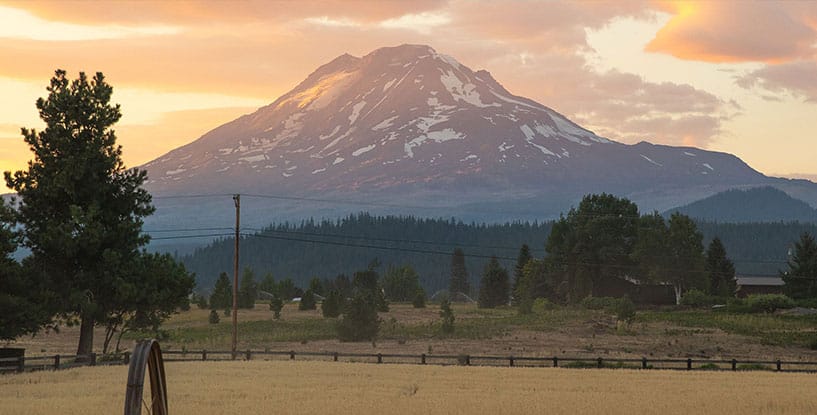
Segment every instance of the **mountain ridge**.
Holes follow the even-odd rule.
[[[378,49],[360,58],[344,54],[317,68],[290,91],[265,106],[214,129],[193,142],[173,150],[143,166],[148,172],[147,188],[155,195],[252,193],[294,197],[361,200],[398,206],[419,205],[429,207],[429,215],[493,221],[554,218],[576,203],[585,193],[606,192],[631,198],[645,209],[666,210],[734,187],[777,186],[817,206],[817,185],[766,177],[732,154],[642,142],[630,145],[600,137],[547,106],[509,92],[485,70],[474,71],[452,58],[424,45],[403,45]],[[259,225],[301,217],[338,217],[353,211],[347,207],[284,202],[257,210]],[[160,204],[158,221],[172,221],[192,209],[204,215],[225,215],[228,207],[197,202],[195,206],[174,203],[172,207]],[[380,214],[412,214],[411,209],[381,209]],[[468,213],[482,210],[496,213]]]

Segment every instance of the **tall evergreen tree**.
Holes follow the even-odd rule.
[[[277,292],[277,286],[274,278],[272,272],[267,272],[261,281],[258,286],[258,290],[269,294],[273,294]]]
[[[210,308],[216,310],[224,310],[232,308],[232,285],[226,272],[222,272],[217,279],[212,293],[210,297]]]
[[[92,352],[94,327],[109,316],[122,281],[142,277],[134,272],[139,251],[150,239],[142,231],[142,218],[154,212],[149,193],[141,187],[146,179],[145,171],[125,168],[112,126],[121,118],[120,106],[109,104],[113,89],[99,72],[90,80],[81,72],[78,79],[69,82],[65,71],[57,70],[48,87],[49,97],[38,99],[36,106],[46,127],[41,131],[23,129],[22,133],[34,156],[26,171],[5,172],[6,184],[21,197],[17,218],[25,230],[23,244],[30,249],[33,260],[46,277],[58,303],[59,314],[66,319],[79,318],[80,332],[77,353],[83,355]]]
[[[470,293],[470,287],[468,274],[465,263],[465,256],[463,250],[457,247],[452,254],[451,265],[451,272],[449,290],[451,296],[459,292],[469,295]]]
[[[509,295],[509,279],[508,272],[499,263],[496,257],[493,257],[486,266],[482,276],[479,295],[478,304],[480,308],[493,308],[502,305],[507,304]]]
[[[795,244],[793,251],[788,262],[789,269],[781,275],[784,282],[784,292],[790,297],[796,299],[812,299],[817,298],[817,243],[812,235],[808,233],[803,233]]]
[[[253,271],[249,268],[245,268],[243,272],[239,287],[238,296],[238,308],[249,309],[254,308],[256,297],[257,299],[258,286],[255,280]]]
[[[709,294],[717,296],[730,297],[734,295],[736,290],[735,269],[733,262],[727,256],[726,251],[719,237],[715,237],[710,243],[706,252],[706,263],[705,270],[708,277],[709,287]]]
[[[390,266],[383,277],[383,287],[387,299],[391,301],[404,302],[410,301],[415,297],[417,292],[420,287],[419,278],[417,274],[409,264],[399,267]]]
[[[517,262],[514,268],[514,280],[511,293],[512,292],[516,300],[517,288],[520,282],[523,278],[523,271],[528,262],[533,259],[530,250],[529,246],[527,244],[523,244],[520,250],[518,255]]]

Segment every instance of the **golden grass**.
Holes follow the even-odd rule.
[[[167,364],[170,411],[175,415],[243,414],[270,413],[297,414],[430,414],[515,414],[536,413],[559,414],[759,414],[817,414],[817,375],[758,372],[690,372],[532,368],[456,367],[318,362],[262,361],[196,362]],[[0,414],[89,414],[122,413],[127,367],[84,368],[55,372],[41,372],[0,376]]]

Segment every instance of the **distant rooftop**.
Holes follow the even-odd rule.
[[[755,286],[780,286],[785,285],[783,281],[779,276],[763,275],[747,275],[743,276],[736,276],[737,286],[746,286],[750,285]]]

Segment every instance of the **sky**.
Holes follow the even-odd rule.
[[[113,101],[121,105],[123,116],[115,128],[128,167],[144,164],[224,123],[272,102],[295,86],[319,66],[346,52],[359,57],[381,47],[407,43],[428,45],[474,69],[486,69],[511,92],[545,104],[600,135],[628,144],[643,142],[689,146],[733,153],[764,174],[817,179],[817,2],[753,1],[682,2],[596,1],[568,2],[544,1],[415,0],[233,1],[0,1],[0,171],[24,169],[31,155],[20,133],[21,127],[42,129],[35,105],[56,69],[65,69],[73,79],[80,72],[102,72],[114,89]]]

